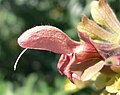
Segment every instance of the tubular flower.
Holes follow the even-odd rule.
[[[67,36],[64,32],[57,28],[52,26],[37,26],[35,27],[30,29],[23,33],[18,39],[18,43],[21,47],[25,48],[34,49],[43,50],[47,50],[55,53],[62,54],[58,63],[58,70],[61,74],[65,74],[71,81],[74,81],[74,79],[84,80],[88,80],[89,79],[95,74],[99,71],[101,70],[104,65],[104,62],[100,61],[102,58],[99,54],[95,48],[91,43],[87,42],[78,42],[73,40]],[[91,69],[91,74],[88,74],[88,73]]]
[[[97,24],[93,21],[84,16],[83,15],[82,21],[78,24],[77,28],[78,32],[78,35],[82,41],[80,42],[75,41],[68,37],[64,32],[57,28],[52,26],[37,26],[26,31],[18,38],[18,43],[21,47],[31,49],[45,50],[53,52],[61,55],[60,59],[59,59],[57,67],[59,72],[66,75],[72,82],[76,83],[76,80],[85,81],[89,80],[93,76],[100,71],[101,72],[108,75],[112,75],[117,73],[120,72],[120,64],[119,59],[120,51],[119,44],[120,28],[120,24],[112,10],[109,6],[105,0],[100,0],[98,1],[93,1],[91,5],[91,13],[93,18],[97,23]],[[99,25],[104,26],[104,28],[100,27]]]

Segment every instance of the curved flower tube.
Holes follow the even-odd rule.
[[[90,67],[92,68],[92,63],[94,63],[99,62],[100,59],[102,59],[101,55],[99,55],[99,54],[95,48],[91,43],[83,42],[77,42],[68,37],[66,34],[59,29],[55,27],[51,26],[37,26],[35,27],[30,29],[23,33],[18,39],[18,43],[21,47],[31,49],[46,50],[51,51],[55,53],[62,54],[58,63],[58,70],[61,74],[65,74],[72,82],[72,78],[75,78],[80,80],[82,75],[82,80],[87,80],[91,78],[94,74],[101,70],[104,64],[103,63],[99,63],[97,64],[101,67],[96,69],[98,70],[93,71],[91,76],[87,77],[88,76],[85,76],[83,71],[78,70],[81,74],[81,76],[75,76],[76,70],[76,65],[78,64],[82,64],[84,66],[80,66],[80,70],[82,68],[86,68],[86,69]],[[87,61],[88,64],[84,63]],[[91,60],[93,60],[92,62],[91,64]],[[94,61],[93,59],[95,59],[95,62]],[[93,68],[95,68],[94,65]],[[74,64],[75,66],[73,66]],[[86,72],[85,73],[86,75]]]
[[[64,32],[57,28],[52,26],[37,26],[26,31],[18,38],[18,43],[21,47],[31,49],[45,50],[53,52],[58,54],[62,54],[59,61],[57,66],[58,70],[61,74],[65,74],[73,83],[77,78],[77,80],[86,81],[88,80],[100,71],[101,72],[107,75],[113,75],[119,72],[120,64],[119,59],[120,61],[120,49],[119,45],[120,39],[119,40],[120,32],[120,24],[112,10],[109,6],[105,0],[100,0],[98,1],[94,1],[91,5],[91,13],[93,17],[93,19],[99,24],[97,24],[93,21],[88,19],[87,17],[83,16],[82,22],[79,23],[77,27],[78,33],[78,35],[82,41],[80,42],[75,41],[68,37]],[[104,25],[105,29],[98,25]],[[100,16],[98,15],[100,12]]]

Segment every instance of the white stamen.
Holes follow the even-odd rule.
[[[15,72],[16,68],[18,62],[20,58],[28,48],[25,48],[19,55],[14,65],[14,70]]]

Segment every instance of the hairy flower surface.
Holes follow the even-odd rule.
[[[99,72],[99,71],[108,76],[115,75],[116,73],[120,73],[120,56],[119,58],[120,53],[120,49],[119,45],[120,41],[119,35],[120,37],[120,24],[112,10],[109,6],[105,0],[100,0],[98,1],[93,1],[91,5],[91,13],[94,20],[94,21],[91,20],[84,16],[83,15],[82,21],[78,24],[77,28],[78,32],[78,35],[82,41],[80,42],[75,41],[70,38],[61,30],[53,26],[37,26],[26,31],[18,38],[18,43],[21,47],[31,49],[45,50],[53,52],[61,55],[57,66],[58,70],[61,74],[65,74],[72,82],[77,83],[74,81],[78,80],[82,81],[86,81],[92,78],[95,74]],[[104,25],[104,28],[100,27]]]
[[[58,69],[61,74],[65,74],[72,82],[73,78],[75,78],[81,80],[87,80],[90,78],[102,68],[104,64],[103,62],[99,62],[102,58],[97,51],[93,45],[88,42],[77,42],[68,37],[66,34],[59,29],[55,27],[51,26],[37,26],[35,27],[30,29],[25,32],[18,38],[18,42],[21,47],[26,48],[32,49],[45,50],[51,51],[55,53],[62,54],[58,63]],[[90,74],[86,73],[90,71],[88,70],[94,70],[95,68],[97,68],[97,69]],[[79,75],[78,77],[78,73],[79,71]],[[94,64],[97,63],[96,65]]]

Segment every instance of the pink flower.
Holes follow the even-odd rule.
[[[105,63],[104,61],[100,61],[103,59],[91,42],[89,40],[80,42],[75,41],[68,37],[64,32],[57,28],[52,26],[37,26],[35,27],[30,29],[24,32],[18,39],[18,43],[21,47],[31,49],[45,50],[60,54],[62,54],[59,61],[57,66],[58,70],[61,74],[65,74],[70,80],[74,82],[74,79],[85,81],[90,79],[91,77],[102,69]]]
[[[93,76],[99,71],[107,75],[112,75],[120,72],[120,55],[120,44],[119,46],[120,40],[119,41],[120,33],[120,24],[116,17],[114,13],[105,0],[100,0],[98,1],[93,1],[91,5],[91,14],[95,22],[91,20],[84,16],[83,15],[82,21],[78,24],[77,28],[79,37],[83,41],[79,42],[75,41],[68,37],[64,32],[57,28],[52,26],[37,26],[28,30],[21,35],[18,39],[18,43],[21,47],[31,49],[45,50],[53,52],[58,54],[62,54],[59,61],[57,66],[58,70],[61,74],[65,74],[70,80],[74,82],[76,79],[84,81],[88,80]],[[104,25],[104,28],[100,27]],[[108,63],[112,62],[111,63],[111,64]]]

